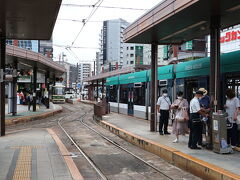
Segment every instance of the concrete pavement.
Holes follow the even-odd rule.
[[[38,179],[45,180],[72,180],[71,175],[65,162],[63,157],[59,151],[58,147],[55,143],[50,134],[44,129],[36,129],[32,130],[29,130],[13,133],[0,138],[0,175],[0,179],[15,180],[19,179],[30,180],[30,179],[34,180]]]
[[[28,106],[26,105],[17,105],[17,114],[16,116],[12,116],[12,114],[8,114],[7,111],[8,106],[6,103],[5,108],[5,113],[6,125],[10,125],[15,124],[21,122],[25,122],[37,119],[40,119],[48,117],[53,115],[57,113],[62,111],[62,107],[59,105],[55,105],[57,104],[50,103],[50,108],[48,109],[43,105],[38,105],[37,107],[37,111],[35,112],[33,112],[31,108],[29,112],[28,110]]]
[[[179,143],[172,143],[175,138],[173,135],[168,135],[160,136],[158,132],[149,132],[149,121],[125,115],[114,113],[109,114],[103,117],[102,125],[107,128],[114,133],[118,135],[132,143],[141,147],[149,151],[157,154],[162,156],[167,160],[175,164],[177,164],[182,168],[187,168],[188,170],[192,168],[192,173],[199,174],[203,174],[208,171],[209,177],[235,177],[232,179],[239,178],[240,180],[240,163],[239,165],[240,157],[240,152],[235,152],[234,154],[220,155],[208,150],[193,150],[188,148],[187,144],[188,140],[188,136],[182,137],[181,138]],[[196,169],[193,169],[193,165],[196,165]],[[179,161],[176,159],[180,159]]]

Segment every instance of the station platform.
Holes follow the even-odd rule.
[[[62,111],[62,107],[61,106],[56,104],[50,103],[50,106],[48,110],[44,105],[37,105],[37,109],[36,112],[32,112],[32,106],[29,112],[28,109],[28,105],[17,105],[17,115],[13,116],[11,115],[13,114],[8,114],[8,104],[5,105],[5,117],[6,125],[10,125],[15,124],[21,122],[25,122],[33,120],[45,118],[53,115]]]
[[[215,153],[209,150],[204,149],[200,150],[195,150],[189,149],[187,144],[188,140],[188,135],[180,137],[180,143],[172,143],[176,136],[172,135],[161,135],[157,132],[150,132],[150,126],[149,121],[125,115],[115,113],[111,113],[102,117],[100,124],[122,138],[146,150],[158,155],[169,162],[204,179],[240,179],[240,152],[234,152],[234,154],[227,154],[223,155]],[[171,126],[168,131],[171,132]]]
[[[63,155],[59,149],[52,136],[51,132],[49,132],[45,129],[31,129],[33,130],[28,130],[16,132],[12,133],[0,138],[0,175],[0,179],[13,180],[34,180],[38,179],[51,180],[72,180],[72,176]]]

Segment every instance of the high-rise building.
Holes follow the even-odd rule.
[[[78,82],[82,83],[81,84],[83,83],[83,79],[89,77],[91,74],[91,64],[89,63],[80,63],[78,66]]]
[[[103,22],[103,27],[101,31],[100,38],[100,61],[102,61],[103,65],[107,65],[110,63],[118,63],[118,64],[120,67],[123,63],[124,56],[123,55],[123,50],[124,46],[123,39],[123,32],[129,23],[126,21],[122,19],[117,19],[113,20],[108,20]]]
[[[48,58],[52,58],[53,56],[53,49],[52,38],[49,40],[40,40],[39,43],[39,53],[40,53],[48,57]]]
[[[65,67],[66,71],[62,76],[63,80],[63,84],[68,88],[74,88],[73,84],[76,84],[78,80],[78,65],[75,65],[67,62],[61,61],[56,61],[56,62]]]
[[[96,74],[99,74],[101,71],[101,69],[103,65],[102,61],[100,59],[100,52],[96,52]]]
[[[48,57],[48,58],[52,58],[53,56],[53,48],[52,39],[48,40],[6,40],[6,43],[10,45],[18,46],[18,47],[30,50],[38,53],[38,52]]]
[[[6,42],[7,44],[17,46],[21,48],[27,49],[32,51],[37,52],[39,51],[39,47],[38,40],[6,40]]]
[[[151,65],[151,45],[143,44],[135,44],[125,43],[124,46],[124,56],[123,67],[134,66],[136,67],[141,66]],[[164,60],[163,57],[163,46],[158,46],[158,65],[167,65],[168,63],[168,61]]]

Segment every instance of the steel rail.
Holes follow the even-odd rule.
[[[61,121],[66,117],[63,117],[58,120],[58,124],[59,126],[62,130],[67,136],[69,139],[74,145],[83,156],[94,169],[103,180],[107,180],[107,177],[104,175],[103,174],[99,168],[98,169],[92,160],[90,160],[90,159],[85,153],[76,143],[68,133],[63,127],[61,124]],[[86,112],[79,118],[84,118],[87,114]]]
[[[83,121],[86,115],[84,117],[80,117],[80,120],[79,120],[81,124],[85,126],[87,128],[91,130],[97,134],[101,137],[109,142],[115,146],[126,152],[134,157],[139,160],[146,164],[148,166],[155,170],[161,174],[169,179],[174,180],[174,179],[169,176],[161,171],[156,167],[152,165],[140,157],[136,155],[130,151],[123,147],[118,144],[112,140],[105,136],[101,133],[88,125]]]

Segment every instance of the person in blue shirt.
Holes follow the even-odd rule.
[[[200,88],[199,91],[202,91],[204,93],[203,96],[199,101],[201,107],[205,109],[209,109],[210,105],[210,97],[207,95],[208,91],[204,88]]]
[[[200,107],[208,111],[211,109],[209,109],[210,107],[210,97],[207,95],[208,91],[204,88],[200,88],[199,91],[203,92],[203,94],[202,98],[199,99]],[[206,136],[206,127],[208,122],[208,118],[206,117],[202,117],[202,121],[203,121],[201,128],[201,131],[202,133],[199,139],[198,144],[198,145],[202,146],[202,134],[205,134]]]

